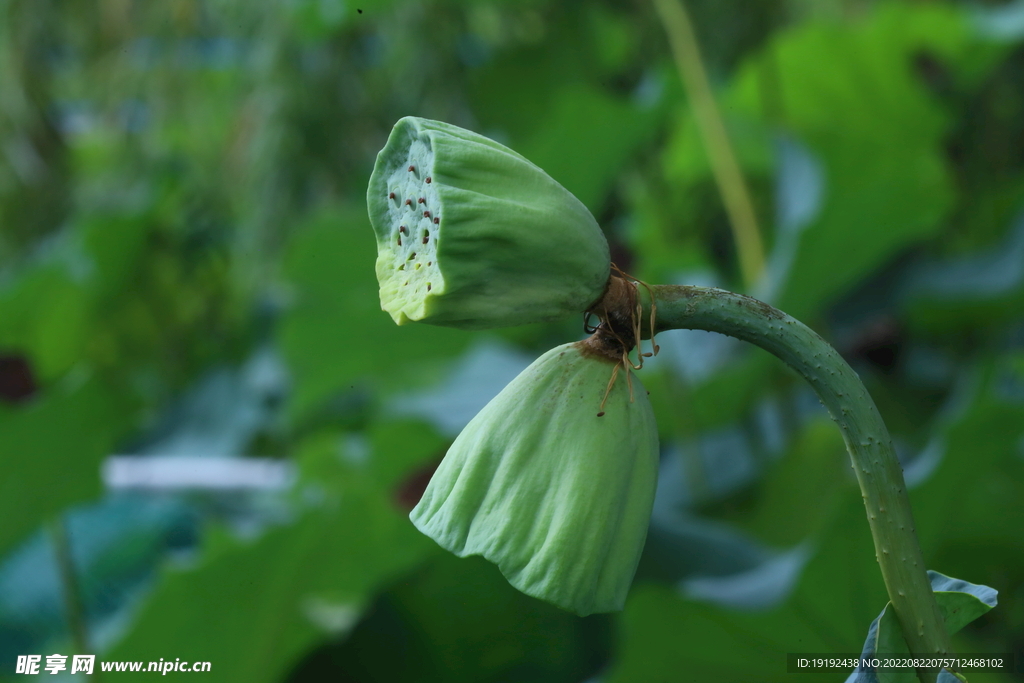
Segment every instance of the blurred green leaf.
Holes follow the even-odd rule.
[[[623,618],[621,654],[607,677],[609,683],[641,681],[656,683],[685,680],[709,680],[740,683],[754,680],[767,682],[791,680],[792,675],[786,673],[786,651],[828,652],[835,648],[793,609],[774,610],[766,614],[745,614],[727,611],[711,605],[682,600],[670,588],[651,584],[636,588]],[[833,675],[805,674],[807,682],[835,680]]]
[[[126,288],[139,264],[141,253],[151,228],[152,218],[144,214],[138,215],[95,214],[84,217],[76,229],[81,235],[83,246],[91,261],[90,272],[94,282],[89,286],[96,301],[108,300],[122,293]]]
[[[1024,217],[1017,216],[1006,235],[995,245],[984,249],[950,258],[922,262],[908,277],[904,304],[910,323],[917,330],[930,333],[1000,327],[1013,320],[1019,319],[1024,310]]]
[[[734,97],[749,111],[757,111],[764,69],[775,68],[783,123],[820,155],[825,170],[825,199],[819,214],[796,238],[795,254],[783,287],[774,301],[791,315],[805,317],[906,246],[937,232],[941,219],[950,208],[956,195],[943,156],[942,141],[949,129],[949,117],[910,68],[916,51],[933,50],[963,54],[970,49],[970,27],[964,15],[951,7],[891,4],[878,7],[866,21],[848,28],[829,24],[808,24],[778,36],[762,60],[750,65],[738,75]]]
[[[327,210],[312,218],[297,232],[285,258],[285,275],[294,287],[294,304],[282,319],[279,335],[282,351],[295,377],[294,398],[290,407],[294,415],[309,410],[333,394],[345,391],[373,376],[391,387],[411,388],[402,381],[405,375],[420,377],[424,368],[460,353],[475,338],[466,332],[420,324],[397,327],[388,315],[380,309],[378,287],[374,272],[376,245],[365,211],[362,207]]]
[[[640,145],[650,140],[659,112],[651,108],[642,108],[631,102],[610,97],[594,88],[576,84],[560,87],[538,128],[516,150],[544,170],[571,192],[594,213],[599,214],[607,203],[614,183],[631,161]]]
[[[642,584],[635,586],[622,617],[622,653],[610,672],[607,681],[677,681],[682,671],[688,680],[712,680],[724,682],[787,681],[793,676],[787,673],[786,652],[856,652],[863,637],[863,625],[874,617],[864,602],[884,599],[885,591],[878,571],[862,501],[851,485],[837,508],[837,514],[815,539],[816,553],[808,562],[794,591],[781,606],[765,611],[741,612],[686,598],[665,585]],[[833,681],[834,674],[805,674],[808,681]],[[798,501],[793,506],[808,512]]]
[[[367,683],[480,683],[582,681],[595,674],[608,657],[611,618],[607,614],[581,618],[512,589],[494,565],[478,557],[461,559],[439,550],[420,570],[388,587],[348,641],[315,654],[296,671],[295,680],[358,680]]]
[[[303,473],[298,494],[311,506],[294,523],[268,530],[256,539],[237,539],[220,530],[208,540],[196,566],[184,569],[166,568],[128,635],[110,653],[108,659],[155,661],[175,657],[191,661],[209,661],[217,681],[276,682],[310,647],[329,638],[343,637],[356,624],[375,587],[413,566],[432,546],[390,502],[387,495],[375,483],[346,464],[337,434],[326,434],[310,439],[299,458]]]
[[[628,22],[613,23],[607,10],[595,5],[581,12],[552,11],[546,42],[503,53],[471,76],[473,106],[487,133],[490,127],[510,136],[511,140],[500,140],[540,167],[569,190],[600,218],[623,171],[633,165],[641,148],[653,140],[665,112],[664,99],[656,85],[646,100],[633,92],[626,95],[609,86],[625,70],[630,81],[636,76],[619,60],[642,39]]]
[[[0,410],[0,442],[3,452],[0,462],[0,520],[0,555],[51,518],[73,505],[94,499],[101,494],[100,465],[132,422],[131,404],[96,378],[87,379],[76,375],[65,379],[25,405]]]
[[[51,381],[67,371],[83,354],[88,328],[90,309],[90,291],[74,278],[62,264],[47,264],[29,270],[7,287],[0,290],[0,346],[23,353],[31,359],[34,370],[42,384]]]
[[[1019,525],[991,519],[993,507],[997,502],[1005,506],[999,520],[1020,519],[1024,512],[1024,471],[1018,451],[1024,432],[1024,404],[1007,400],[999,395],[998,388],[1005,376],[1000,374],[998,362],[990,361],[965,371],[969,383],[964,397],[960,399],[964,405],[962,413],[937,426],[936,433],[939,459],[931,476],[911,491],[918,536],[926,553],[953,538],[967,540],[973,538],[1019,549]],[[962,575],[969,575],[960,567],[955,570]],[[958,505],[949,505],[955,499]]]
[[[734,421],[747,412],[762,393],[768,379],[774,371],[779,369],[779,361],[768,353],[760,349],[747,347],[737,361],[727,365],[708,379],[693,386],[691,390],[691,401],[686,408],[692,412],[694,422],[704,430],[711,430]]]
[[[398,484],[413,471],[440,459],[450,442],[439,434],[435,429],[426,423],[414,420],[379,420],[372,423],[369,435],[372,453],[372,470],[374,478],[386,487],[392,487]]]
[[[776,251],[767,293],[775,304],[798,318],[806,318],[904,248],[936,233],[956,197],[942,146],[952,118],[911,67],[917,54],[937,54],[959,68],[968,81],[1003,52],[979,41],[965,13],[951,6],[884,3],[857,23],[807,22],[777,35],[766,50],[743,65],[723,98],[723,109],[730,114],[730,131],[746,169],[755,174],[766,170],[771,126],[780,126],[810,146],[824,164],[824,203],[809,225],[792,227],[788,236],[776,225]],[[692,122],[685,118],[665,154],[666,168],[682,182],[694,182],[708,173],[702,147],[697,142]]]
[[[88,356],[97,321],[110,301],[125,290],[135,269],[146,230],[145,220],[138,216],[94,215],[86,217],[55,239],[49,251],[19,271],[14,271],[9,282],[0,287],[0,348],[15,349],[31,358],[34,369],[43,384],[53,381]]]
[[[848,475],[849,461],[840,432],[832,421],[825,419],[813,420],[801,431],[788,451],[769,467],[756,492],[757,499],[752,509],[746,512],[738,522],[758,539],[775,547],[790,547],[815,534],[828,524],[842,498],[842,493],[853,485]],[[806,510],[814,510],[816,514],[808,515]]]

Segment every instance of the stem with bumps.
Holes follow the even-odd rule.
[[[718,289],[692,286],[653,286],[652,291],[657,313],[655,331],[674,329],[697,329],[721,333],[755,344],[781,359],[808,381],[841,430],[864,500],[878,561],[886,588],[910,651],[917,655],[935,655],[951,653],[950,640],[928,579],[915,529],[903,474],[883,420],[859,377],[831,346],[807,326],[767,304],[745,296]],[[638,293],[647,315],[652,297],[640,286]],[[929,675],[933,682],[938,671],[919,671],[919,676]]]

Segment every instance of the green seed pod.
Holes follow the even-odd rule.
[[[655,419],[646,392],[635,375],[627,380],[621,369],[606,399],[605,395],[616,364],[593,352],[584,341],[560,346],[543,355],[513,381],[470,422],[451,447],[410,517],[418,529],[458,556],[481,555],[497,565],[511,584],[525,593],[581,615],[622,609],[645,541],[655,493],[659,453]]]
[[[466,329],[482,329],[553,320],[580,313],[601,297],[609,275],[610,260],[607,242],[592,215],[578,199],[535,165],[517,153],[481,135],[445,123],[407,116],[397,122],[378,157],[368,186],[367,204],[378,247],[376,266],[382,308],[400,325],[412,320]]]

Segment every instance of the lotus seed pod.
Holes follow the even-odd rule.
[[[400,325],[412,320],[466,329],[482,329],[552,320],[583,312],[600,297],[609,277],[610,260],[607,242],[592,215],[578,199],[535,165],[517,153],[481,135],[441,122],[407,116],[396,123],[374,166],[367,193],[369,216],[379,246],[376,266],[382,308]]]
[[[560,346],[543,355],[513,381],[472,420],[454,442],[410,516],[418,529],[458,556],[481,555],[497,565],[511,584],[528,595],[543,599],[581,615],[622,609],[646,538],[656,486],[658,462],[658,437],[653,413],[645,390],[634,375],[629,383],[621,371],[605,399],[615,364],[589,350],[584,341]]]

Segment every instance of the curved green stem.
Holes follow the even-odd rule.
[[[656,330],[697,329],[721,333],[755,344],[781,359],[808,381],[842,431],[863,498],[883,580],[911,653],[922,655],[950,653],[951,644],[931,588],[916,535],[902,471],[883,420],[859,377],[831,346],[807,326],[767,304],[748,297],[718,289],[688,286],[654,286],[652,290],[657,307]],[[640,291],[647,305],[650,301],[641,287]],[[938,671],[930,673],[933,682]]]

